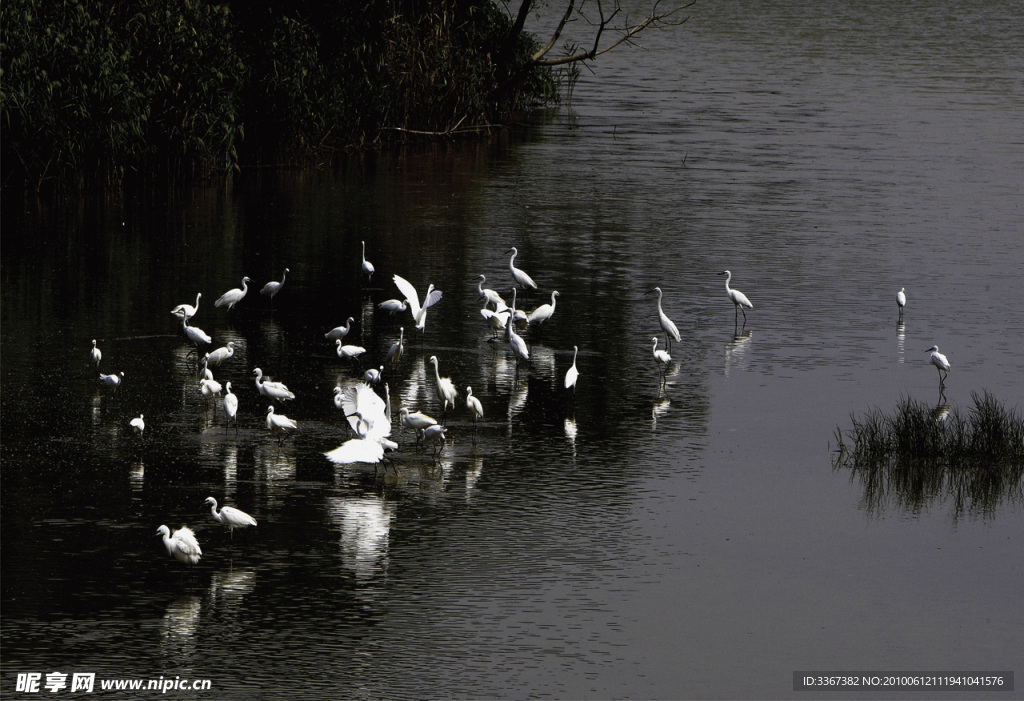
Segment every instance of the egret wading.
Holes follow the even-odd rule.
[[[116,391],[124,376],[124,371],[116,374],[107,374],[99,373],[99,380],[107,387],[111,387]]]
[[[495,290],[487,288],[484,288],[483,285],[486,281],[486,276],[482,274],[478,276],[478,291],[481,298],[486,298],[486,304],[493,304],[496,311],[507,307],[505,302]]]
[[[906,301],[905,288],[901,288],[896,297],[898,308],[899,319],[902,320]]]
[[[202,552],[194,533],[189,527],[183,526],[172,533],[166,525],[161,525],[155,535],[161,535],[168,554],[180,562],[192,566],[198,563],[202,556]]]
[[[457,391],[451,379],[445,377],[441,377],[439,373],[439,362],[436,356],[431,356],[428,362],[432,363],[435,371],[435,383],[437,392],[438,400],[443,402],[442,422],[446,415],[447,408],[449,404],[454,408],[457,395]]]
[[[203,293],[197,293],[195,305],[181,304],[171,310],[171,314],[182,317],[184,321],[187,321],[197,313],[199,302]]]
[[[574,395],[575,393],[575,389],[579,374],[576,364],[576,360],[578,352],[578,347],[574,345],[574,356],[572,365],[566,373],[564,381],[564,385],[566,389],[572,388]]]
[[[726,275],[725,288],[730,299],[733,303],[736,311],[737,322],[738,324],[738,312],[742,310],[744,318],[744,326],[746,322],[745,308],[749,308],[753,310],[753,306],[749,299],[744,294],[738,290],[730,288],[731,272],[727,270],[718,275]]]
[[[206,357],[208,366],[218,366],[225,360],[233,356],[235,350],[235,346],[234,342],[229,341],[226,346],[223,346],[207,354]]]
[[[283,445],[285,439],[289,433],[295,431],[298,427],[296,422],[285,415],[275,414],[273,405],[269,405],[267,410],[266,425],[272,436],[277,434],[279,445]]]
[[[397,366],[404,352],[404,327],[400,327],[400,339],[390,347],[386,355],[385,365]]]
[[[419,442],[422,435],[422,431],[429,427],[438,424],[435,419],[418,411],[411,411],[405,407],[401,407],[399,412],[401,424],[406,427],[412,428],[416,435],[416,441]]]
[[[130,425],[135,432],[143,436],[145,428],[144,415],[140,413],[140,416],[131,420]]]
[[[216,499],[211,496],[206,499],[204,503],[210,505],[212,518],[223,525],[229,528],[230,537],[233,539],[233,532],[235,528],[243,528],[257,525],[257,521],[249,514],[236,508],[228,506],[223,506],[218,511]]]
[[[225,395],[223,401],[223,406],[228,422],[233,423],[237,433],[237,422],[238,400],[237,396],[232,391],[231,381],[225,383]]]
[[[483,408],[479,399],[472,394],[472,386],[466,386],[466,402],[467,408],[472,416],[474,425],[474,433],[475,435],[478,419],[483,417]]]
[[[295,399],[294,393],[290,391],[284,383],[273,381],[263,378],[263,374],[261,368],[255,368],[253,372],[257,388],[261,395],[282,401],[292,400]]]
[[[336,327],[325,333],[325,337],[330,341],[334,341],[340,339],[342,339],[347,336],[351,329],[351,325],[354,320],[352,317],[348,317],[344,325]]]
[[[671,361],[671,355],[666,351],[658,348],[659,339],[656,337],[652,337],[653,344],[652,353],[655,361],[659,368],[659,371],[663,379],[668,365]]]
[[[263,288],[261,289],[260,294],[265,296],[269,296],[271,300],[271,306],[273,306],[273,299],[283,286],[285,282],[287,273],[289,272],[289,268],[285,268],[283,272],[281,281],[271,281],[265,284]]]
[[[97,340],[92,340],[91,358],[95,364],[98,371],[98,369],[102,357],[102,353],[97,346]]]
[[[374,273],[375,269],[372,263],[366,259],[365,254],[365,241],[361,241],[362,251],[362,259],[361,268],[363,272],[367,275],[368,279],[372,278],[372,274]]]
[[[925,351],[930,353],[930,361],[937,369],[940,379],[940,386],[944,384],[945,379],[952,368],[945,355],[939,352],[939,347],[935,345]]]
[[[234,288],[224,293],[214,304],[217,309],[225,305],[229,311],[246,296],[248,290],[247,283],[252,280],[247,276],[242,279],[242,288]]]
[[[656,287],[647,294],[652,294],[657,293],[658,297],[658,313],[660,326],[666,335],[666,341],[667,349],[671,351],[671,341],[681,342],[681,338],[680,333],[676,325],[667,315],[664,311],[662,305],[662,301],[663,293],[660,287]]]
[[[514,261],[518,254],[517,248],[513,245],[505,254],[511,253],[509,264],[509,268],[516,285],[521,287],[526,290],[539,288],[532,278],[524,271],[515,266]]]
[[[535,325],[539,333],[541,325],[547,321],[553,316],[556,306],[556,299],[560,293],[556,290],[551,293],[551,302],[539,306],[527,315],[527,319],[532,328]]]

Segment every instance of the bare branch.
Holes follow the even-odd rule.
[[[575,7],[575,0],[569,0],[565,15],[562,18],[548,43],[530,57],[533,62],[538,63],[554,46],[557,42],[565,26],[573,14]]]

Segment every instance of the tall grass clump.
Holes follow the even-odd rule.
[[[1008,410],[988,392],[972,394],[972,407],[966,412],[958,408],[951,410],[944,404],[934,408],[909,398],[902,399],[891,416],[875,408],[860,417],[851,416],[852,428],[844,432],[838,427],[835,432],[837,447],[833,460],[835,468],[849,468],[865,489],[865,501],[870,509],[877,510],[890,503],[916,512],[936,500],[952,499],[955,513],[972,512],[991,514],[1004,500],[1021,501],[1024,496],[1024,418],[1014,409]]]

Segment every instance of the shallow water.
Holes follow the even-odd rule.
[[[831,464],[833,431],[872,406],[888,411],[903,397],[968,408],[972,393],[988,389],[1011,408],[1024,399],[1024,312],[1016,297],[1024,262],[1020,225],[1024,162],[1018,116],[1024,107],[1019,13],[1009,1],[955,13],[920,3],[853,6],[764,2],[695,6],[688,24],[606,56],[577,85],[570,110],[511,138],[352,161],[332,172],[245,174],[232,188],[181,190],[164,201],[24,217],[5,205],[2,271],[3,687],[10,695],[18,672],[93,671],[100,678],[207,678],[216,696],[671,698],[792,698],[794,670],[1014,670],[1021,645],[1022,509],[1019,488],[984,504],[957,505],[949,493],[903,508],[897,498],[870,509],[861,484]],[[408,343],[400,369],[386,374],[392,402],[440,415],[428,359],[483,401],[486,416],[475,430],[463,405],[447,416],[452,441],[435,461],[404,433],[387,476],[367,466],[335,467],[321,455],[348,438],[331,391],[382,360],[403,325]],[[542,287],[518,305],[531,310],[558,289],[557,313],[533,340],[531,364],[518,372],[505,343],[490,343],[473,277],[510,296],[507,248]],[[214,373],[232,384],[241,406],[238,433],[200,396],[172,307],[204,294],[194,323],[238,351]],[[407,315],[390,318],[374,306],[396,295],[392,274],[445,291],[418,339]],[[251,373],[255,367],[288,383],[298,399],[279,408],[301,426],[281,447],[269,435]],[[196,529],[205,557],[192,574],[168,557],[154,531],[162,523]],[[661,388],[649,341],[658,334],[655,285],[682,334]],[[254,514],[260,525],[228,537],[202,506],[208,495]],[[360,368],[340,361],[323,334],[349,317],[366,357]],[[756,307],[736,322],[719,273],[726,269]],[[126,373],[117,393],[102,389],[88,360],[93,337],[103,351],[102,371]],[[229,314],[212,302],[247,274],[256,288]],[[943,395],[924,349],[937,343],[954,366]],[[575,398],[560,385],[577,345],[580,378]],[[255,290],[291,271],[273,306]],[[361,239],[378,272],[368,281],[359,273]],[[898,326],[895,293],[904,286],[910,300]],[[133,436],[127,421],[145,412],[146,436]]]

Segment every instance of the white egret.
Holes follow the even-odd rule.
[[[228,421],[234,423],[237,432],[237,420],[238,400],[237,395],[233,394],[231,383],[229,380],[225,385],[225,395],[223,401],[223,407]]]
[[[340,410],[343,408],[342,400],[342,396],[343,388],[339,385],[334,388],[333,393],[334,394],[333,401],[336,408]]]
[[[189,527],[183,526],[172,534],[169,528],[165,525],[161,525],[158,529],[156,535],[161,535],[168,554],[180,562],[193,566],[199,562],[202,552],[194,533]]]
[[[504,331],[506,326],[506,311],[497,312],[485,307],[479,311],[492,330],[492,337],[490,341],[494,341],[499,331]]]
[[[937,369],[940,379],[940,385],[944,384],[945,378],[951,370],[950,364],[944,354],[940,353],[937,345],[935,345],[925,351],[930,353],[930,361]],[[947,374],[944,377],[943,373]]]
[[[219,396],[222,390],[222,384],[215,380],[203,378],[199,382],[200,390],[204,398],[208,400],[212,397]]]
[[[426,321],[426,311],[440,300],[443,294],[440,290],[435,290],[432,282],[428,288],[421,307],[417,290],[406,280],[395,273],[392,279],[407,302],[417,330],[424,331]]]
[[[345,412],[349,422],[356,434],[356,438],[350,439],[337,448],[323,454],[335,464],[349,464],[358,462],[375,463],[382,461],[386,450],[397,450],[398,444],[388,438],[391,432],[391,425],[385,402],[366,384],[360,382],[341,393],[341,407]]]
[[[573,364],[566,373],[564,381],[564,385],[566,389],[572,388],[575,394],[575,388],[579,374],[576,364],[576,359],[578,352],[578,347],[574,345],[574,353]]]
[[[268,429],[272,435],[279,434],[279,444],[282,444],[289,432],[297,430],[298,426],[296,422],[285,415],[275,414],[273,405],[268,405],[266,424]]]
[[[905,288],[901,288],[901,289],[897,294],[896,299],[898,307],[899,317],[902,320],[905,304],[906,306],[906,301]]]
[[[284,383],[272,381],[269,378],[264,380],[261,368],[255,368],[253,373],[256,377],[255,382],[258,389],[261,395],[282,401],[295,399],[294,393],[290,391]]]
[[[677,343],[681,341],[680,333],[676,325],[667,315],[663,310],[662,305],[662,300],[663,294],[660,287],[656,287],[647,294],[652,294],[656,292],[658,295],[658,307],[659,323],[666,336],[667,349],[671,350],[671,343],[674,339]]]
[[[422,439],[425,446],[428,442],[434,444],[433,456],[436,458],[443,450],[446,443],[446,428],[438,424],[435,424],[424,429],[422,433]]]
[[[325,333],[325,338],[331,341],[342,339],[347,336],[351,329],[351,325],[354,320],[352,317],[348,317],[344,325],[336,327]]]
[[[661,373],[664,374],[668,364],[671,360],[671,356],[667,351],[658,349],[659,338],[653,336],[653,346],[652,350],[654,359],[659,368]]]
[[[388,312],[392,316],[397,312],[403,312],[407,310],[408,306],[407,300],[390,299],[383,302],[378,305],[379,310]]]
[[[283,286],[285,282],[287,273],[289,272],[289,268],[286,267],[283,272],[281,281],[271,281],[265,284],[259,293],[263,295],[271,297],[271,306],[273,303],[273,299]]]
[[[246,296],[248,289],[246,284],[252,280],[246,275],[242,280],[242,288],[234,288],[224,293],[214,304],[217,309],[225,305],[229,311]]]
[[[343,340],[339,339],[336,342],[336,352],[338,357],[344,359],[356,359],[367,351],[363,346],[350,345],[343,345]]]
[[[104,383],[105,386],[112,387],[116,390],[124,376],[124,371],[114,374],[107,374],[99,373],[99,380]]]
[[[516,358],[516,366],[517,370],[521,360],[528,362],[530,357],[529,350],[523,338],[516,333],[512,319],[515,319],[516,289],[513,287],[513,303],[511,308],[507,312],[511,317],[506,321],[505,332],[506,338]]]
[[[423,430],[438,423],[435,419],[419,411],[411,411],[405,407],[401,407],[399,412],[402,425],[413,429],[417,437],[417,441],[419,441]]]
[[[367,274],[369,280],[372,276],[375,270],[373,264],[365,258],[365,241],[361,241],[362,249],[362,261],[361,268],[363,272]]]
[[[449,402],[454,409],[457,396],[457,391],[453,383],[450,378],[441,377],[439,373],[439,362],[436,356],[431,356],[429,362],[433,364],[435,372],[435,383],[437,392],[438,400],[443,402],[442,420],[444,419]]]
[[[202,293],[197,293],[195,305],[181,304],[171,310],[171,314],[182,317],[184,321],[187,321],[197,313],[199,303]]]
[[[527,320],[529,324],[538,326],[549,320],[555,311],[556,299],[560,293],[556,290],[551,293],[551,300],[550,304],[543,304],[539,306],[527,315]]]
[[[384,370],[384,366],[383,365],[378,368],[370,368],[365,371],[363,377],[364,380],[367,384],[372,385],[379,383],[381,375]]]
[[[102,357],[102,353],[97,346],[97,341],[92,339],[92,343],[91,358],[95,362],[97,370],[98,368]]]
[[[467,408],[472,416],[474,425],[474,432],[475,432],[478,420],[483,416],[483,408],[479,399],[473,395],[471,386],[467,386],[466,391],[467,394],[466,403]]]
[[[233,532],[235,528],[244,528],[250,526],[257,526],[257,521],[250,515],[245,512],[233,507],[227,506],[222,506],[218,511],[216,499],[211,496],[206,499],[204,503],[211,506],[211,515],[213,519],[229,528],[229,534],[233,540]]]
[[[730,288],[731,272],[727,270],[718,275],[726,275],[725,288],[730,299],[734,304],[735,312],[743,311],[744,319],[746,324],[745,307],[752,309],[754,308],[750,301],[743,293],[738,290]]]
[[[201,379],[207,379],[211,380],[214,379],[212,371],[208,367],[209,354],[206,354],[202,361],[202,369],[199,371],[198,376]]]
[[[509,268],[514,280],[517,285],[527,289],[537,289],[537,285],[527,273],[519,268],[515,267],[514,262],[518,254],[517,248],[513,246],[506,253],[512,253],[509,263]]]
[[[386,355],[385,365],[396,365],[399,363],[404,352],[404,327],[400,327],[400,339],[390,347]]]
[[[140,413],[139,417],[131,419],[129,423],[132,428],[137,434],[143,435],[145,429],[144,414]]]
[[[198,327],[190,326],[187,320],[183,320],[183,331],[187,339],[196,346],[196,352],[198,356],[198,348],[201,343],[208,344],[212,344],[212,339],[208,334]]]
[[[483,287],[483,284],[487,281],[484,274],[479,275],[478,289],[481,298],[486,298],[486,304],[493,304],[497,310],[507,307],[505,302],[495,290]]]
[[[220,365],[225,360],[233,356],[235,349],[235,342],[229,341],[226,346],[223,346],[206,354],[207,364],[215,367]]]

